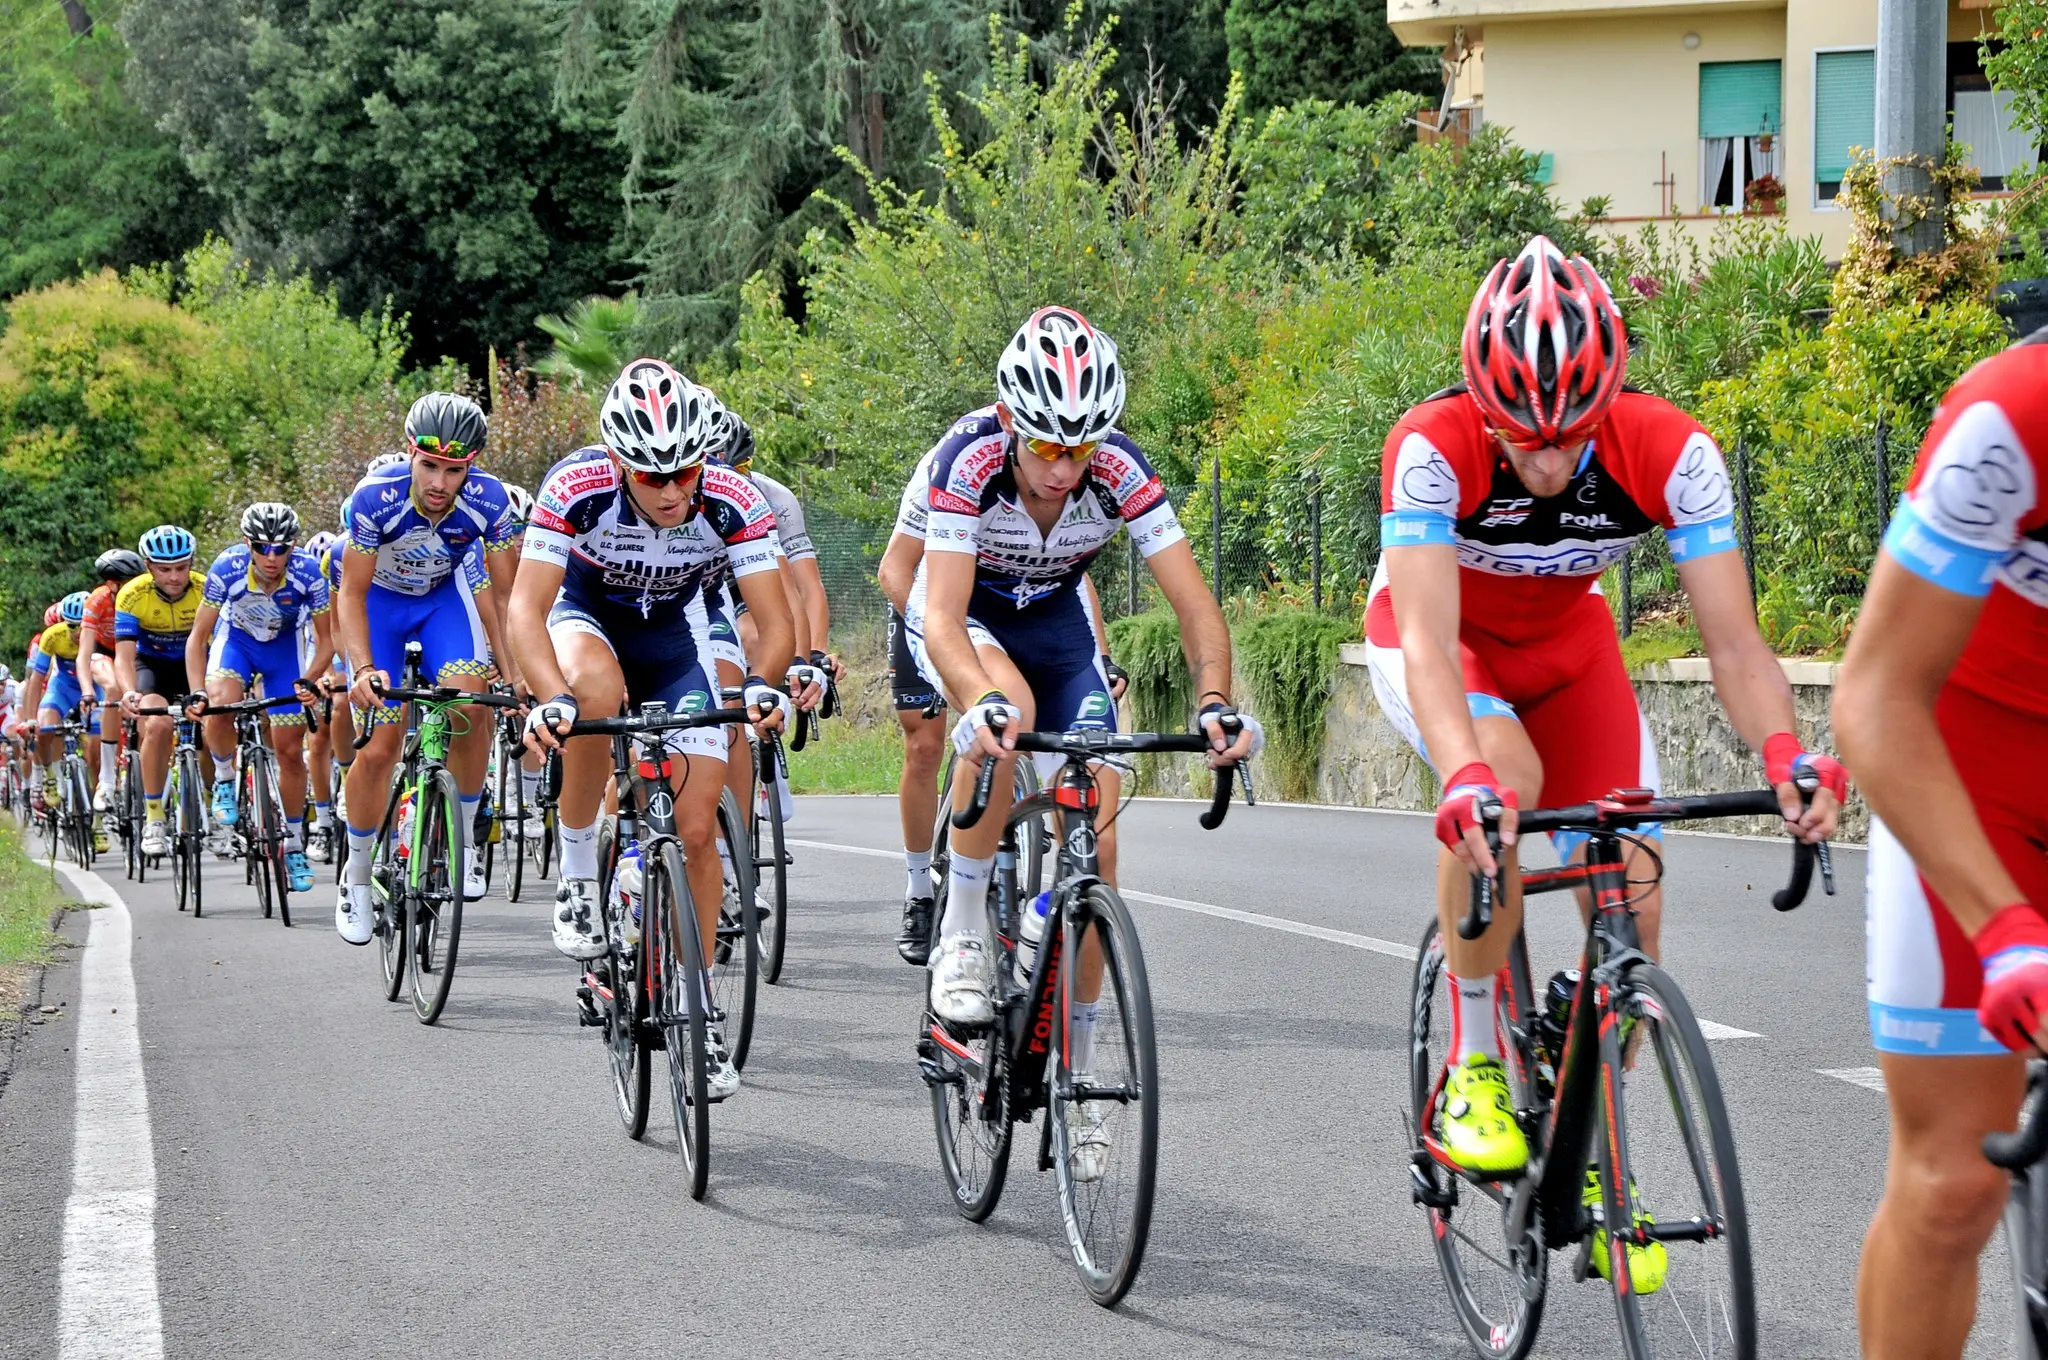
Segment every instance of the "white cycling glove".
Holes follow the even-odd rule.
[[[1251,734],[1252,740],[1250,755],[1258,756],[1266,743],[1262,726],[1256,718],[1247,712],[1232,709],[1226,705],[1212,703],[1200,711],[1198,722],[1204,734],[1212,738],[1226,738],[1221,725],[1222,715],[1229,714],[1234,716],[1242,726],[1243,730]]]
[[[559,741],[561,739],[555,729],[563,722],[573,723],[578,718],[578,709],[573,695],[562,694],[532,708],[527,715],[525,726],[528,733],[536,733],[545,728],[548,735]]]
[[[990,725],[991,716],[998,713],[1003,715],[1008,726],[1014,730],[1021,723],[1021,710],[996,691],[992,691],[978,703],[966,709],[956,723],[951,737],[957,753],[964,756],[975,747],[979,730]]]
[[[760,710],[764,718],[769,710],[780,710],[786,725],[794,720],[793,705],[789,695],[771,685],[765,680],[757,676],[748,676],[744,682],[743,702],[746,707]]]
[[[813,686],[822,689],[827,680],[822,670],[807,662],[794,665],[790,669],[788,676],[792,693],[799,693]]]

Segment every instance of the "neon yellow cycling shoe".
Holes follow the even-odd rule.
[[[1665,1282],[1668,1269],[1668,1254],[1662,1242],[1651,1242],[1645,1245],[1625,1244],[1632,1289],[1638,1296],[1657,1292]],[[1603,1279],[1609,1279],[1608,1237],[1605,1228],[1595,1230],[1591,1246],[1590,1261],[1594,1272]],[[1597,1168],[1588,1168],[1582,1202],[1589,1210],[1603,1208],[1604,1196]],[[1638,1207],[1635,1218],[1638,1227],[1656,1222],[1651,1214]],[[1637,1199],[1637,1189],[1631,1179],[1630,1199]]]
[[[1516,1120],[1505,1069],[1497,1059],[1474,1054],[1449,1070],[1439,1134],[1444,1148],[1459,1167],[1478,1176],[1507,1177],[1518,1175],[1526,1168],[1529,1155],[1527,1139]]]

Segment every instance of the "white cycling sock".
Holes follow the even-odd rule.
[[[948,897],[940,928],[941,940],[947,940],[966,932],[984,935],[987,929],[986,905],[994,857],[970,858],[956,853],[952,856],[948,878]]]
[[[225,758],[216,756],[212,758],[216,783],[231,782],[234,776],[234,761],[232,756]]]
[[[332,824],[332,810],[331,803],[316,801],[314,811],[314,825],[318,828],[329,828]]]
[[[912,898],[931,898],[934,894],[931,870],[932,855],[930,851],[916,852],[906,850],[904,855],[907,871],[907,881],[906,896]]]
[[[304,820],[286,818],[286,848],[288,852],[304,852]]]
[[[538,802],[540,770],[527,770],[522,766],[519,773],[519,778],[522,795],[522,807],[529,810],[533,809]]]
[[[561,861],[560,874],[564,878],[595,879],[598,875],[596,851],[597,823],[593,823],[585,827],[573,828],[564,824],[559,826]]]
[[[1074,1002],[1070,1011],[1068,1058],[1069,1071],[1087,1073],[1091,1068],[1098,1008],[1098,1002]]]
[[[117,772],[118,756],[118,747],[111,739],[103,739],[100,745],[100,786],[109,790],[114,787]]]
[[[350,825],[347,829],[348,855],[344,881],[352,885],[367,885],[371,880],[372,858],[376,836],[376,827],[360,830]]]
[[[1451,1061],[1459,1064],[1470,1056],[1481,1055],[1499,1060],[1501,1056],[1496,1021],[1496,980],[1493,974],[1478,977],[1450,977],[1456,993]]]

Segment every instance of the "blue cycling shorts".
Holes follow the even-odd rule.
[[[245,695],[260,680],[265,698],[280,698],[294,693],[294,682],[302,676],[306,659],[297,630],[282,631],[270,641],[260,641],[223,619],[214,632],[209,650],[207,678],[232,677],[242,684]],[[300,726],[306,721],[302,703],[281,704],[267,712],[270,722],[277,726]]]
[[[54,725],[43,723],[40,715],[45,712],[55,712],[60,719],[81,705],[82,689],[75,671],[53,665],[48,675],[44,692],[39,702],[38,721],[41,731],[53,730]],[[100,731],[99,710],[95,707],[88,725],[90,734],[98,735]]]
[[[650,701],[665,702],[673,713],[691,713],[719,707],[717,679],[710,671],[710,658],[700,651],[697,632],[687,614],[676,610],[667,618],[649,618],[581,597],[565,588],[558,596],[548,615],[548,632],[559,653],[570,637],[581,635],[597,638],[614,655],[624,680],[628,706],[633,708]],[[707,727],[666,733],[665,744],[670,751],[726,761],[729,728]]]
[[[489,673],[486,637],[475,594],[459,572],[422,596],[407,595],[372,583],[367,589],[366,602],[372,667],[386,672],[394,686],[402,682],[405,645],[416,640],[422,647],[422,679],[428,685],[451,684],[457,676],[483,676]],[[373,724],[398,722],[401,705],[387,703],[369,715]]]
[[[1036,731],[1118,730],[1118,717],[1086,602],[1078,585],[1068,585],[1018,610],[989,604],[978,593],[972,600],[966,626],[976,646],[993,646],[1005,653],[1021,673],[1036,703]],[[940,682],[924,643],[924,583],[920,578],[906,603],[904,632],[919,671],[935,686]]]

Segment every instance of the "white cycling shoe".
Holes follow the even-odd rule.
[[[1107,1103],[1099,1101],[1080,1101],[1073,1106],[1070,1124],[1073,1136],[1070,1157],[1073,1178],[1079,1183],[1093,1183],[1101,1180],[1106,1172],[1112,1144],[1106,1121],[1108,1110]],[[1085,1085],[1090,1080],[1087,1073],[1075,1073],[1073,1079],[1076,1085]]]
[[[170,848],[167,820],[161,818],[145,820],[141,843],[141,854],[158,857],[168,855]]]
[[[346,942],[358,946],[368,945],[374,935],[375,904],[372,885],[366,884],[344,884],[339,888],[335,919],[337,931]]]
[[[94,810],[102,815],[111,813],[113,809],[114,789],[110,784],[101,783],[96,789],[94,797]]]
[[[605,954],[607,947],[601,928],[597,880],[589,878],[562,878],[556,890],[556,908],[552,929],[555,948],[566,957],[581,960],[595,959]]]
[[[465,848],[464,896],[467,901],[478,901],[486,895],[487,884],[483,869],[483,858],[478,848],[473,845]]]
[[[736,1094],[741,1085],[741,1074],[731,1061],[719,1032],[714,1026],[706,1030],[706,1098],[712,1102],[721,1102]]]
[[[994,1018],[991,991],[992,968],[986,944],[977,933],[963,932],[958,935],[942,939],[931,960],[930,1004],[934,1013],[946,1023],[967,1026],[986,1025]]]

